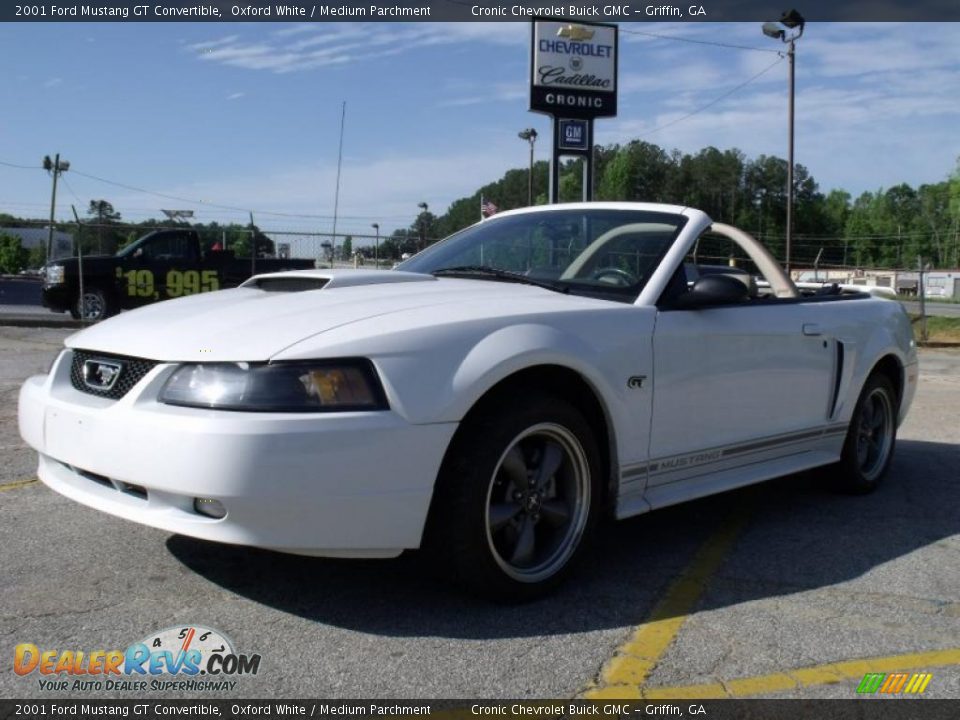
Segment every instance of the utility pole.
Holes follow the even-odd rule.
[[[792,37],[789,42],[788,57],[789,65],[788,146],[787,191],[786,226],[786,272],[789,277],[791,266],[791,250],[793,235],[794,176],[794,121],[795,111],[794,107],[795,87],[795,45],[796,37]]]
[[[902,244],[901,229],[901,225],[902,224],[898,223],[897,230],[898,230],[897,237],[897,268],[902,264]]]
[[[257,237],[257,233],[252,210],[249,214],[250,221],[251,247],[251,277],[256,274]]]
[[[345,112],[346,102],[342,101],[338,156],[335,193],[332,235],[331,260],[331,268],[334,267],[336,253],[337,235],[336,236],[337,226],[338,210],[342,162],[343,148],[343,141],[345,122]]]
[[[49,262],[52,254],[56,201],[57,183],[59,175],[69,169],[70,165],[69,161],[61,161],[59,153],[57,153],[52,161],[49,156],[44,156],[42,167],[50,173],[53,179],[51,205],[49,222],[46,261]]]
[[[84,297],[83,253],[82,250],[82,225],[77,212],[75,206],[71,205],[71,209],[77,225],[77,245],[79,293],[77,307],[81,322],[85,322],[87,315],[86,305]]]
[[[103,214],[105,201],[101,199],[102,200],[97,201],[98,225],[98,254],[102,255],[103,253],[102,245],[103,225]]]
[[[370,226],[375,230],[376,234],[375,245],[375,267],[379,270],[379,231],[380,227],[379,223],[374,223]]]
[[[925,297],[923,277],[924,270],[922,256],[917,255],[918,275],[918,297],[920,306],[921,322],[921,341],[926,342],[928,337],[927,330],[927,325],[925,309]]]

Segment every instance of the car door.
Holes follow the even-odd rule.
[[[654,398],[651,425],[649,487],[660,485],[804,451],[807,444],[826,427],[834,385],[835,339],[825,336],[818,322],[818,304],[792,300],[767,299],[727,306],[695,309],[662,310],[658,313],[653,341],[654,363]]]

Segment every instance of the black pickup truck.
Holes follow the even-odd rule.
[[[86,256],[82,258],[84,299],[80,299],[80,260],[76,257],[62,259],[46,264],[43,291],[43,305],[57,312],[69,311],[74,318],[98,321],[125,309],[134,308],[161,300],[237,286],[253,274],[312,268],[316,265],[312,259],[237,258],[233,251],[222,250],[215,244],[211,250],[203,251],[198,232],[189,228],[152,231],[113,256]]]

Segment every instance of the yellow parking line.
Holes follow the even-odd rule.
[[[4,484],[0,484],[0,491],[12,490],[31,485],[38,482],[38,478],[30,478],[28,479],[20,480]]]
[[[821,665],[758,676],[697,685],[645,688],[624,686],[605,688],[608,693],[602,696],[641,699],[704,699],[742,697],[815,686],[838,683],[847,680],[861,680],[866,673],[892,672],[948,666],[960,665],[960,647],[940,650],[846,661]]]
[[[637,627],[627,642],[620,646],[603,669],[598,682],[583,693],[583,697],[590,699],[617,698],[640,698],[642,686],[676,637],[687,617],[701,597],[710,578],[721,565],[747,520],[748,512],[742,506],[727,518],[717,532],[706,541],[684,573],[675,581],[645,623]]]

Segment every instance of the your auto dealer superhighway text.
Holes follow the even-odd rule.
[[[685,7],[669,5],[645,5],[641,7],[635,7],[628,5],[579,5],[544,7],[527,7],[520,5],[481,6],[474,4],[471,8],[471,15],[475,17],[531,17],[535,16],[576,18],[581,17],[628,17],[634,15],[643,15],[653,17],[699,17],[708,15],[703,5],[690,5]]]

